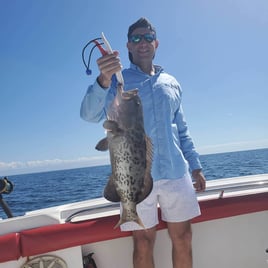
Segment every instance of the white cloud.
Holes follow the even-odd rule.
[[[99,165],[104,165],[109,164],[109,156],[110,155],[106,154],[101,156],[87,157],[81,157],[74,159],[60,159],[38,160],[33,160],[22,162],[23,161],[11,162],[0,162],[0,175],[2,174],[3,176],[7,175],[27,173],[39,172],[52,170],[67,169]]]
[[[27,161],[0,162],[0,177],[3,176],[18,174],[30,173],[48,171],[56,170],[77,168],[91,166],[104,165],[109,164],[109,153],[100,156],[86,157],[81,157],[74,159],[59,159],[37,160],[33,160]],[[197,149],[200,154],[210,154],[224,152],[238,151],[263,148],[268,148],[268,140],[260,140],[258,141],[248,141],[236,142],[221,144],[203,146],[199,146]]]
[[[197,149],[200,154],[209,154],[225,152],[241,151],[246,150],[251,150],[264,148],[268,148],[268,140],[260,140],[256,141],[245,141],[228,143],[211,145],[203,146],[198,147]]]

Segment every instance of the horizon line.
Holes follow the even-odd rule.
[[[20,161],[8,162],[9,163],[4,162],[0,162],[0,174],[8,173],[4,175],[0,175],[0,177],[17,175],[37,173],[54,171],[67,170],[79,168],[93,167],[95,166],[110,165],[110,159],[108,154],[104,154],[106,155],[98,156],[84,157],[80,157],[76,159],[66,160],[62,159],[42,160],[33,160],[24,162]],[[214,154],[229,153],[243,151],[260,150],[264,149],[268,149],[268,146],[266,147],[242,148],[234,150],[230,150],[222,151],[211,152],[199,153],[201,157],[202,156]],[[205,148],[210,149],[215,148],[219,146],[211,146]]]

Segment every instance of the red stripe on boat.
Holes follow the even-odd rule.
[[[13,233],[9,234],[5,234],[7,235],[0,236],[0,262],[5,262],[19,259],[21,255],[20,249],[19,238],[19,234],[17,233]]]
[[[120,228],[114,229],[113,228],[118,221],[119,215],[104,217],[77,223],[56,224],[32,229],[28,230],[24,230],[19,233],[20,241],[20,247],[18,240],[18,234],[12,234],[0,236],[0,246],[1,250],[5,250],[4,258],[2,252],[0,255],[0,262],[18,259],[19,255],[24,256],[31,256],[48,252],[81,245],[91,243],[114,239],[122,237],[130,236],[132,232],[121,232]],[[203,201],[199,202],[200,204],[202,215],[194,219],[192,223],[195,223],[245,214],[268,210],[268,192],[263,193],[253,194],[244,196],[226,197],[218,199]],[[166,224],[160,220],[160,224],[158,225],[158,229],[162,229],[166,228]]]

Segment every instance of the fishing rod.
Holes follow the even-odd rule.
[[[10,194],[13,190],[14,186],[12,182],[7,179],[9,178],[5,177],[2,179],[0,179],[0,204],[7,216],[9,218],[13,217],[13,215],[8,205],[5,201],[2,196],[2,194]]]
[[[86,73],[87,75],[91,75],[92,74],[92,70],[89,68],[92,55],[93,52],[96,47],[98,48],[102,55],[103,56],[107,54],[112,54],[113,52],[111,46],[105,36],[103,32],[101,36],[101,37],[90,40],[84,47],[82,50],[82,59],[84,64],[86,68]],[[118,82],[119,83],[124,86],[124,82],[123,77],[121,71],[120,71],[115,74]],[[86,49],[92,44],[93,44],[93,46],[90,51],[87,62],[86,63],[85,57],[85,53]],[[101,46],[105,44],[106,50]]]

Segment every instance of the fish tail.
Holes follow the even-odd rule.
[[[144,229],[146,229],[143,223],[139,217],[136,217],[138,218],[134,221]]]
[[[122,219],[120,219],[116,225],[115,224],[114,229],[118,228],[119,226],[125,222],[127,221],[122,221]]]
[[[114,230],[115,229],[121,225],[127,222],[129,222],[129,220],[124,219],[120,218],[120,219],[116,225],[114,226]],[[146,229],[146,228],[143,223],[139,217],[138,215],[137,218],[133,220],[135,222],[144,229]]]

